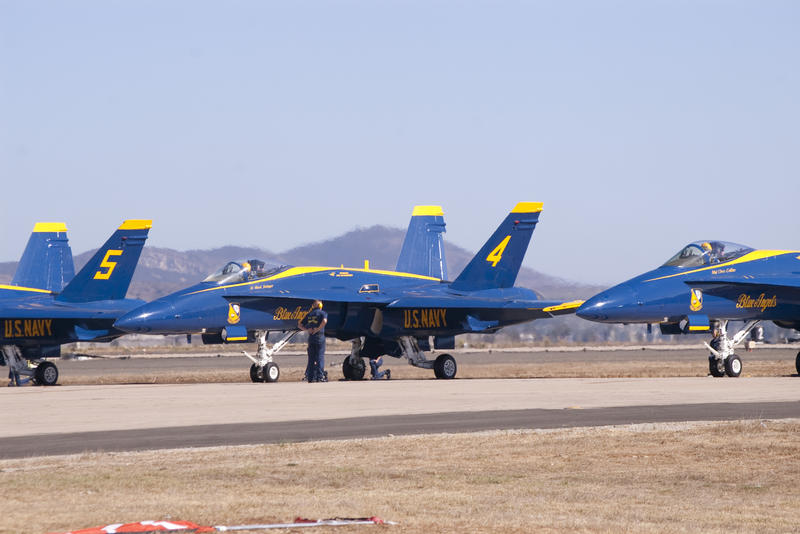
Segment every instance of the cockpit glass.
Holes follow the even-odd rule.
[[[719,241],[697,241],[688,245],[667,261],[663,266],[680,267],[700,267],[722,263],[736,259],[754,250],[746,246],[734,243]]]
[[[224,284],[250,281],[268,277],[288,269],[291,266],[254,259],[248,259],[246,260],[240,260],[230,261],[205,279],[204,282],[215,282],[219,284]]]

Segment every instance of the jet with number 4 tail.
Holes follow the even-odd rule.
[[[298,320],[306,316],[314,299],[323,301],[328,318],[325,335],[352,342],[351,354],[342,362],[345,379],[362,379],[365,371],[364,359],[387,355],[407,358],[410,365],[433,370],[437,378],[453,379],[458,368],[452,355],[442,354],[432,361],[425,356],[430,349],[453,349],[456,335],[470,333],[493,333],[506,326],[573,312],[581,302],[541,301],[534,291],[513,286],[542,208],[542,203],[525,202],[517,204],[474,258],[452,282],[448,280],[441,235],[445,226],[440,206],[419,206],[414,209],[396,271],[370,269],[368,263],[362,268],[275,265],[256,260],[230,262],[203,282],[155,301],[125,315],[114,326],[128,332],[162,334],[201,333],[205,342],[258,342],[258,355],[252,359],[250,378],[255,382],[275,382],[280,372],[272,357],[296,332]],[[267,344],[267,334],[275,330],[286,334],[271,347]]]
[[[686,246],[660,267],[606,290],[586,301],[577,311],[577,315],[588,320],[609,323],[638,323],[659,324],[663,334],[712,334],[712,340],[706,344],[709,350],[709,373],[716,377],[741,375],[742,361],[734,349],[749,336],[758,338],[756,326],[765,319],[785,328],[800,329],[800,251],[776,250],[761,250],[722,241],[697,241]],[[745,326],[730,338],[727,331],[728,321],[745,321]],[[800,352],[796,359],[797,370],[800,374]]]
[[[76,275],[64,223],[37,223],[10,285],[0,285],[0,363],[9,365],[12,375],[31,378],[33,382],[42,385],[55,385],[58,379],[58,370],[55,364],[45,359],[59,357],[61,344],[81,341],[102,342],[111,341],[125,333],[112,327],[114,321],[127,312],[142,305],[143,301],[125,297],[151,225],[151,220],[126,220]]]

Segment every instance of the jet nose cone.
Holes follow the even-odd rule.
[[[576,310],[576,315],[584,319],[600,322],[623,322],[630,319],[628,316],[630,311],[637,306],[637,294],[630,286],[624,285],[620,285],[600,293],[589,299]]]
[[[114,327],[120,330],[131,333],[157,333],[162,331],[166,321],[173,318],[175,314],[174,308],[169,302],[161,301],[155,301],[155,302],[144,305],[129,312],[121,317],[114,323]]]

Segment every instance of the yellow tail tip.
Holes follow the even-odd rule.
[[[412,214],[412,216],[443,216],[443,210],[441,206],[431,205],[419,205],[414,207]]]
[[[150,229],[152,226],[152,220],[144,220],[137,219],[133,220],[125,220],[122,224],[118,229],[121,230],[137,230]]]
[[[34,227],[33,232],[66,232],[67,230],[66,224],[62,222],[37,222]]]
[[[543,208],[543,202],[520,202],[512,209],[511,213],[530,213],[541,212]]]

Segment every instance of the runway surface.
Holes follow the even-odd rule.
[[[113,451],[365,437],[404,434],[522,428],[546,428],[671,421],[800,418],[800,379],[793,377],[727,379],[689,378],[428,380],[341,382],[310,384],[297,382],[170,385],[74,386],[43,388],[2,388],[0,402],[7,417],[0,431],[0,457],[7,458],[95,451]]]

